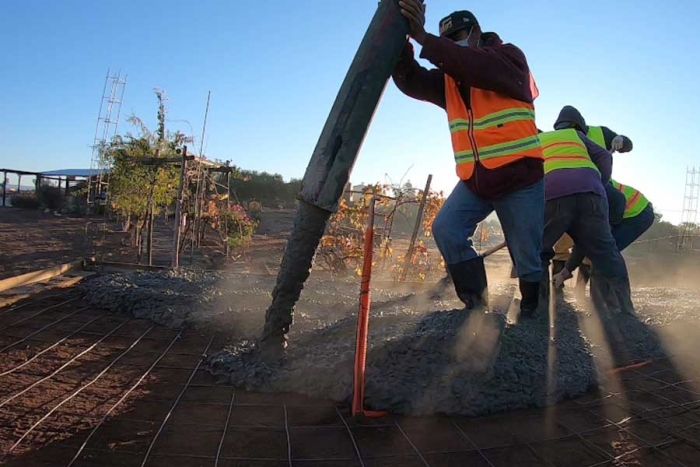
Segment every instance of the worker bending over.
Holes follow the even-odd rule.
[[[622,221],[612,227],[612,234],[620,253],[636,240],[651,227],[655,218],[653,206],[641,192],[628,185],[623,185],[611,179],[610,184],[625,196],[626,203]],[[554,278],[556,287],[571,278],[574,272],[584,260],[584,254],[579,247],[575,245],[571,255],[566,262],[564,267]],[[610,294],[610,288],[603,277],[594,274],[591,278],[591,295],[594,301],[602,301],[601,298]],[[623,311],[613,304],[612,312]]]
[[[553,126],[555,130],[571,128],[584,133],[595,143],[611,152],[625,153],[631,151],[633,147],[632,141],[627,136],[619,135],[606,126],[588,126],[583,116],[575,107],[566,105],[561,110],[558,117]],[[624,197],[610,186],[606,184],[606,191],[609,207],[609,216],[611,225],[615,225],[622,220],[625,203]],[[565,235],[554,245],[553,273],[557,274],[562,270],[573,246],[571,238]],[[580,274],[583,276],[584,286],[590,275],[589,265],[587,260],[581,266]],[[563,284],[555,288],[559,292],[563,292]]]
[[[572,129],[565,129],[539,134],[545,161],[545,194],[546,200],[542,258],[543,264],[543,276],[542,289],[547,293],[549,289],[548,270],[549,262],[554,255],[553,246],[564,233],[569,234],[577,246],[590,259],[601,275],[607,279],[614,297],[626,311],[633,312],[631,300],[628,274],[624,260],[618,250],[610,229],[605,187],[610,178],[612,167],[612,157],[610,153],[592,141],[582,132]]]
[[[408,96],[433,103],[446,111],[459,181],[434,220],[432,228],[435,241],[446,263],[457,294],[468,309],[488,306],[487,280],[483,260],[473,248],[471,238],[478,223],[484,220],[495,208],[518,273],[522,298],[521,310],[530,313],[537,308],[539,284],[541,277],[540,255],[542,238],[544,202],[543,158],[537,134],[533,102],[538,95],[523,52],[514,45],[505,43],[494,32],[483,32],[475,16],[470,11],[456,11],[440,21],[440,37],[426,33],[424,29],[424,7],[419,0],[402,0],[399,4],[410,25],[410,36],[422,46],[420,57],[431,62],[437,68],[425,69],[415,60],[412,45],[408,42],[393,73],[393,79],[398,88]]]

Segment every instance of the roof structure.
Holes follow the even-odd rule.
[[[91,175],[98,175],[100,172],[100,170],[95,168],[91,170],[89,169],[65,169],[49,171],[40,172],[41,175],[46,176],[57,176],[80,177],[88,177]],[[104,169],[103,173],[107,173],[109,171]]]

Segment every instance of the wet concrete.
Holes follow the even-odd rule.
[[[573,300],[557,302],[553,333],[546,319],[515,323],[506,318],[518,304],[512,302],[515,284],[491,284],[491,313],[469,313],[459,309],[454,297],[445,301],[431,301],[389,290],[373,289],[368,358],[366,399],[368,407],[413,415],[439,413],[476,415],[544,405],[581,395],[604,380],[603,369],[637,361],[665,356],[670,352],[658,332],[673,326],[696,329],[698,295],[689,291],[660,289],[640,289],[633,295],[639,317],[599,317]],[[256,341],[264,324],[264,311],[270,302],[274,278],[210,273],[176,272],[134,272],[104,276],[85,283],[86,297],[93,305],[150,319],[165,326],[213,327],[231,336],[231,345],[208,360],[209,370],[248,390],[299,393],[348,402],[351,392],[359,280],[310,278],[297,305],[288,348],[283,359],[271,363],[260,359]]]

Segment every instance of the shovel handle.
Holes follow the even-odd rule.
[[[502,249],[507,246],[505,241],[487,250],[482,254],[480,255],[484,258],[485,258]]]

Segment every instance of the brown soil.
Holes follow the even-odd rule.
[[[180,331],[164,329],[147,322],[88,308],[73,288],[36,296],[0,310],[0,463],[10,466],[331,466],[486,466],[699,465],[700,455],[700,371],[697,362],[698,343],[690,346],[684,355],[623,371],[612,386],[544,411],[534,410],[475,419],[451,417],[352,419],[346,406],[289,394],[251,394],[218,381],[201,369],[202,358],[224,346],[227,337],[190,330]]]

